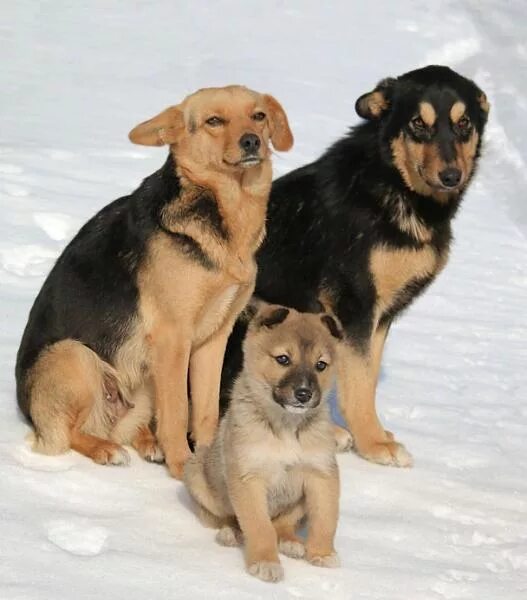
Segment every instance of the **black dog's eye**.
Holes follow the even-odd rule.
[[[470,119],[466,116],[462,116],[457,123],[457,126],[460,131],[465,132],[469,129],[471,124]]]
[[[266,115],[265,113],[261,112],[257,112],[253,114],[251,118],[255,121],[262,121],[265,119]]]
[[[329,364],[322,360],[318,360],[315,366],[315,367],[319,372],[324,371],[327,367],[328,365]]]
[[[411,124],[414,128],[419,130],[425,128],[425,124],[422,118],[420,117],[416,117],[411,120]]]
[[[283,366],[286,366],[290,364],[290,360],[288,356],[286,355],[278,355],[280,356],[276,356],[275,359],[277,363]]]
[[[222,125],[226,122],[221,118],[217,116],[213,116],[208,118],[208,119],[204,122],[210,126],[215,127]]]

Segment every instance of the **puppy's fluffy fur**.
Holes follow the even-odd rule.
[[[271,306],[260,310],[251,322],[244,344],[245,366],[234,386],[231,403],[210,449],[200,449],[186,465],[184,481],[200,508],[200,517],[205,524],[219,529],[217,540],[224,545],[237,545],[244,538],[247,566],[250,573],[264,580],[275,581],[283,577],[277,551],[296,558],[306,557],[313,564],[329,567],[339,566],[333,543],[338,515],[339,479],[335,453],[336,448],[326,397],[331,385],[339,329],[333,318],[326,315],[303,315],[292,310]],[[305,516],[308,522],[308,536],[305,544],[296,534],[297,525]]]

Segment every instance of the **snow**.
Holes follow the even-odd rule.
[[[527,374],[527,203],[527,56],[525,6],[523,0],[416,3],[411,0],[365,3],[276,0],[261,4],[238,1],[176,3],[168,1],[40,2],[21,0],[1,5],[0,43],[2,50],[0,132],[0,312],[0,599],[9,600],[188,598],[273,598],[405,600],[494,599],[514,600],[527,597]],[[395,470],[367,463],[351,453],[339,456],[342,479],[341,515],[336,542],[343,567],[330,571],[284,557],[285,581],[272,586],[253,579],[244,571],[241,550],[223,548],[214,543],[214,532],[198,525],[185,489],[160,466],[143,463],[134,452],[131,467],[101,467],[74,453],[52,458],[32,454],[25,438],[29,430],[16,411],[13,371],[16,349],[32,301],[55,258],[79,226],[100,207],[129,190],[162,163],[165,150],[131,147],[125,136],[132,127],[199,87],[239,82],[275,95],[288,109],[297,144],[291,153],[275,157],[275,173],[281,174],[312,159],[357,120],[353,108],[356,97],[383,78],[430,62],[447,63],[480,82],[492,104],[484,159],[455,225],[456,241],[448,267],[433,286],[394,327],[389,340],[379,390],[379,408],[385,422],[410,449],[416,461],[413,470]]]

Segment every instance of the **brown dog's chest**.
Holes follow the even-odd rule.
[[[378,319],[384,312],[390,309],[413,284],[432,280],[443,267],[447,259],[447,253],[440,254],[430,245],[426,245],[419,249],[401,248],[396,249],[385,246],[378,246],[373,249],[370,255],[369,267],[375,288],[376,296],[375,314]]]

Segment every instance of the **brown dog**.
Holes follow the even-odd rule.
[[[278,557],[278,551],[295,558],[305,557],[315,565],[329,567],[339,566],[333,543],[338,516],[339,478],[335,454],[336,448],[326,397],[333,380],[337,338],[342,335],[334,319],[327,315],[301,314],[283,307],[267,306],[259,311],[251,322],[244,343],[244,367],[233,388],[232,401],[211,447],[201,449],[187,462],[184,479],[189,491],[200,507],[200,516],[205,524],[219,528],[217,539],[222,545],[236,545],[244,537],[248,570],[253,575],[267,581],[277,581],[284,576]],[[297,525],[305,516],[309,522],[306,545],[296,534]]]
[[[277,150],[288,150],[294,142],[285,113],[276,99],[239,86],[203,89],[133,129],[129,136],[133,143],[170,146],[169,158],[161,169],[146,179],[135,192],[110,204],[83,227],[58,260],[34,303],[17,357],[17,389],[19,405],[35,426],[37,450],[54,455],[72,448],[100,463],[120,464],[129,460],[121,444],[131,443],[146,459],[162,459],[162,454],[148,425],[155,413],[158,439],[171,473],[178,478],[190,453],[187,441],[189,403],[187,381],[192,399],[192,434],[197,446],[210,444],[217,426],[219,381],[225,345],[234,321],[253,291],[256,272],[254,254],[264,237],[267,201],[272,177],[269,140]]]

